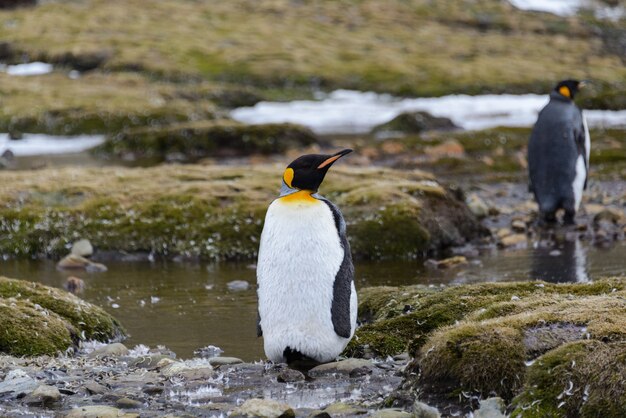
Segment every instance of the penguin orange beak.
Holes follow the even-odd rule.
[[[345,149],[333,155],[327,159],[322,162],[317,168],[317,169],[321,169],[328,166],[332,164],[340,158],[352,152],[354,150],[350,149]]]

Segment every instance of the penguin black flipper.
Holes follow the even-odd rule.
[[[337,335],[344,338],[351,338],[351,332],[350,309],[351,291],[354,276],[354,270],[349,243],[347,239],[346,230],[346,225],[340,210],[331,202],[322,198],[321,200],[328,205],[333,215],[340,240],[341,245],[344,250],[344,256],[339,269],[336,275],[333,287],[333,297],[331,309],[331,314],[333,326]]]
[[[263,333],[261,325],[261,319],[260,312],[257,311],[257,337],[262,337],[263,335]]]

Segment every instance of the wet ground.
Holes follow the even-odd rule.
[[[69,275],[77,276],[85,280],[85,290],[80,296],[92,303],[104,307],[125,325],[131,336],[125,343],[130,346],[141,343],[151,346],[164,345],[183,358],[190,358],[195,350],[208,345],[218,346],[224,350],[224,355],[239,357],[248,362],[264,358],[261,338],[256,338],[256,298],[254,265],[229,263],[213,264],[170,262],[106,262],[109,271],[103,273],[65,272],[57,270],[55,262],[48,260],[7,260],[0,263],[0,275],[36,281],[61,288]],[[626,256],[626,244],[619,242],[607,248],[592,246],[587,242],[565,241],[553,246],[508,250],[491,247],[482,251],[478,257],[468,258],[469,264],[446,270],[434,270],[426,268],[423,260],[367,262],[356,262],[356,283],[358,288],[370,286],[421,284],[434,285],[492,281],[505,281],[539,279],[553,282],[586,281],[601,277],[625,275],[624,260]],[[236,280],[242,280],[250,284],[246,290],[232,290],[228,284]]]

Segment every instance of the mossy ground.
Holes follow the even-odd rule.
[[[626,282],[618,279],[607,279],[585,284],[553,284],[537,282],[493,283],[436,288],[417,286],[363,289],[360,293],[359,317],[366,322],[346,350],[347,354],[358,355],[367,352],[382,356],[396,354],[407,349],[415,358],[407,374],[410,383],[419,388],[422,396],[446,399],[453,404],[461,391],[487,397],[495,394],[509,400],[517,395],[512,408],[517,408],[513,416],[580,416],[615,416],[626,401],[624,358],[624,342],[626,338]],[[526,366],[527,361],[534,362],[531,367]]]
[[[514,180],[525,180],[527,163],[526,150],[531,131],[531,128],[507,128],[501,127],[477,131],[432,131],[379,141],[371,139],[356,141],[355,148],[359,153],[370,155],[372,160],[398,168],[418,168],[430,171],[439,176],[456,178],[469,176],[487,181]],[[592,148],[590,158],[591,178],[620,179],[626,177],[626,136],[622,129],[592,129],[590,133],[592,140]],[[429,155],[428,149],[450,142],[461,144],[463,155]]]
[[[608,47],[620,23],[600,22],[586,15],[564,19],[550,14],[523,12],[500,0],[426,2],[422,0],[380,2],[368,1],[259,2],[244,0],[222,2],[159,1],[146,8],[143,1],[86,0],[74,2],[44,2],[33,8],[0,11],[0,61],[8,63],[41,60],[56,64],[55,74],[31,77],[16,77],[0,74],[0,91],[4,98],[0,112],[0,127],[52,133],[118,132],[122,128],[212,118],[218,108],[254,103],[260,98],[288,98],[310,96],[312,90],[342,88],[388,92],[401,95],[438,95],[452,93],[545,92],[559,79],[573,77],[596,80],[596,91],[585,100],[586,106],[624,108],[626,70],[619,50]],[[66,75],[71,68],[88,72],[72,81]]]
[[[138,159],[149,159],[153,161],[161,161],[173,155],[179,160],[194,161],[207,157],[223,157],[242,156],[254,154],[278,154],[294,148],[301,149],[317,143],[318,139],[310,130],[297,125],[285,124],[244,125],[230,120],[217,120],[175,124],[164,127],[131,129],[108,137],[105,143],[93,151],[98,155],[109,157],[120,157]]]
[[[124,333],[122,326],[112,317],[101,309],[82,300],[62,290],[48,287],[37,283],[0,277],[0,351],[14,356],[53,354],[64,351],[76,344],[80,339],[95,340],[104,342],[122,337]]]
[[[194,166],[163,166],[151,168],[74,168],[52,169],[30,172],[0,172],[0,253],[12,256],[60,256],[66,253],[69,244],[79,237],[87,238],[100,250],[137,252],[144,251],[168,257],[178,256],[211,259],[250,259],[256,256],[266,208],[277,195],[284,166],[225,166],[198,165]],[[355,257],[382,258],[399,258],[414,257],[423,252],[461,243],[485,233],[476,219],[454,193],[432,180],[430,175],[417,171],[398,171],[382,169],[343,168],[337,165],[329,174],[320,192],[340,206],[348,223],[348,232]]]

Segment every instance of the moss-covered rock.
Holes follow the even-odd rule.
[[[0,253],[13,256],[60,256],[65,254],[67,246],[78,237],[88,238],[98,250],[137,252],[144,251],[168,257],[181,256],[209,259],[248,259],[256,256],[266,208],[278,194],[283,166],[212,166],[191,165],[147,168],[68,168],[30,172],[1,172],[2,186],[0,193]],[[456,194],[433,180],[431,175],[418,171],[406,172],[383,169],[344,168],[337,166],[329,173],[320,193],[337,203],[344,213],[355,256],[371,258],[406,258],[478,237],[486,232]]]
[[[377,126],[372,129],[372,133],[378,136],[383,136],[383,137],[400,134],[413,134],[431,130],[449,130],[457,127],[450,119],[442,117],[436,117],[426,112],[417,112],[410,112],[402,113],[388,122]]]
[[[247,125],[228,120],[216,120],[170,125],[166,127],[156,128],[141,128],[124,131],[108,137],[105,142],[94,151],[97,155],[131,157],[138,159],[164,160],[170,155],[176,154],[179,159],[191,161],[206,157],[241,156],[256,153],[267,154],[283,152],[291,148],[301,148],[318,142],[316,137],[308,128],[290,124],[271,124]]]
[[[603,342],[596,340],[589,340],[565,344],[545,354],[535,361],[528,369],[524,386],[521,392],[513,401],[512,417],[526,417],[530,418],[572,416],[585,418],[598,417],[621,417],[626,409],[626,345],[625,341],[613,342]]]
[[[64,351],[77,344],[79,340],[95,340],[105,342],[123,337],[125,332],[122,327],[116,320],[101,309],[82,300],[62,290],[49,287],[36,283],[0,277],[0,352],[18,356],[52,354]]]
[[[585,284],[553,284],[537,282],[495,283],[456,286],[442,289],[413,286],[398,288],[371,288],[360,291],[359,318],[368,323],[357,330],[357,336],[348,347],[347,352],[356,355],[367,353],[382,355],[396,354],[407,349],[415,358],[407,373],[408,385],[419,389],[421,396],[454,404],[460,392],[485,396],[498,395],[509,401],[518,394],[515,405],[520,416],[559,416],[556,411],[570,411],[570,416],[610,416],[622,408],[625,397],[623,383],[626,379],[623,356],[626,339],[626,283],[618,279],[609,279]],[[563,392],[568,392],[567,404],[558,405],[565,401]],[[590,404],[593,392],[594,403]]]

